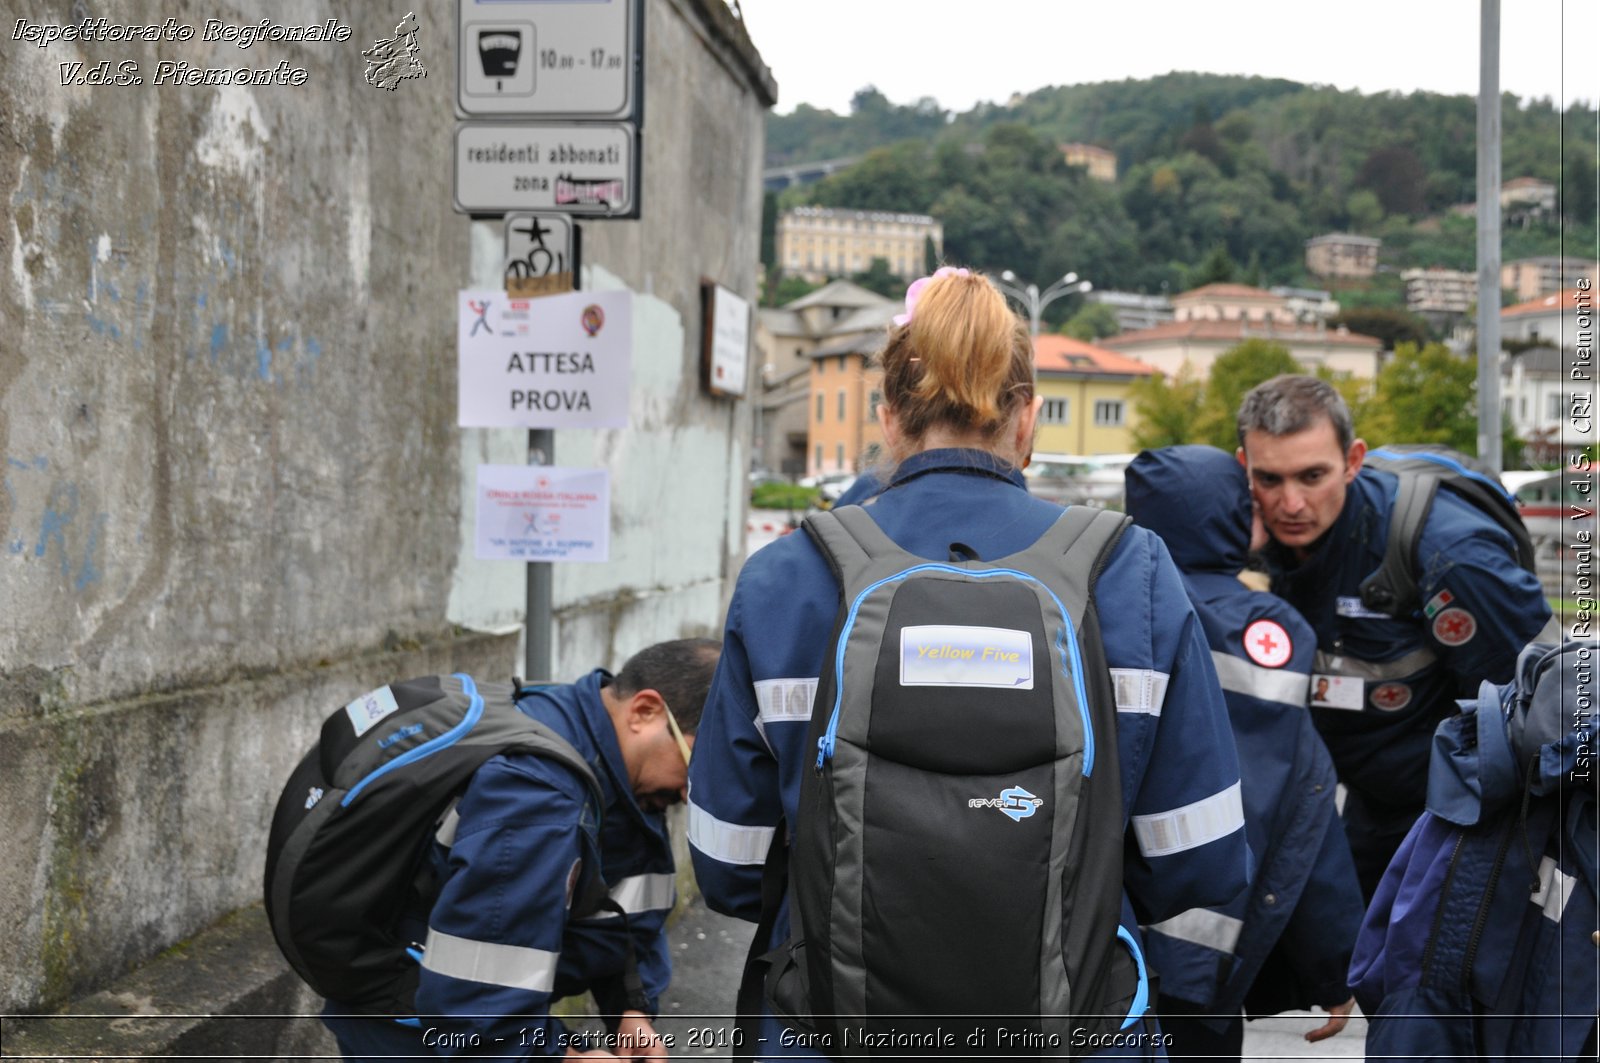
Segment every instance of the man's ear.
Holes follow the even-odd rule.
[[[629,699],[627,707],[627,720],[629,728],[636,733],[653,724],[664,715],[666,704],[660,693],[650,687],[636,693]]]
[[[1248,469],[1248,461],[1246,452],[1243,446],[1239,446],[1236,450],[1236,458],[1241,467]]]
[[[1367,451],[1367,446],[1362,438],[1357,438],[1352,441],[1346,458],[1347,464],[1345,479],[1346,483],[1351,482],[1360,471]]]

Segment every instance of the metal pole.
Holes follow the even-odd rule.
[[[525,657],[526,678],[532,680],[554,679],[551,645],[553,586],[553,563],[536,561],[527,563],[526,582]],[[554,432],[549,429],[530,429],[528,435],[529,465],[549,465],[553,463]]]
[[[1500,329],[1501,212],[1499,195],[1501,184],[1501,106],[1499,80],[1500,0],[1480,0],[1480,84],[1477,114],[1477,250],[1478,286],[1477,335],[1478,369],[1478,456],[1497,476],[1502,469],[1499,351]]]

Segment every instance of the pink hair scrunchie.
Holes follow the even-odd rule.
[[[945,276],[970,276],[969,269],[945,266],[938,269],[932,275],[919,278],[908,287],[905,298],[905,313],[895,315],[892,320],[896,327],[907,325],[912,319],[916,304],[922,292],[932,281]]]

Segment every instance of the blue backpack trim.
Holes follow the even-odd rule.
[[[1117,937],[1125,944],[1135,961],[1138,973],[1138,987],[1133,1001],[1121,1028],[1126,1029],[1140,1020],[1148,1009],[1148,975],[1142,951],[1130,932],[1123,926],[1119,924],[1117,928]]]
[[[1379,448],[1370,452],[1368,456],[1391,461],[1421,460],[1439,465],[1491,488],[1509,502],[1515,505],[1516,499],[1502,484],[1445,456],[1423,452],[1400,452]]]
[[[464,692],[472,699],[469,709],[462,721],[448,731],[410,750],[375,770],[357,782],[340,802],[341,807],[348,807],[364,788],[387,773],[424,758],[452,745],[470,732],[482,717],[484,702],[472,678],[464,673],[454,673],[462,683]]]
[[[1058,630],[1057,639],[1063,667],[1072,679],[1085,735],[1083,777],[1092,775],[1095,748],[1093,727],[1087,708],[1087,696],[1082,677],[1081,660],[1069,613],[1053,590],[1035,576],[1012,569],[994,569],[975,571],[937,562],[912,567],[877,581],[863,590],[853,602],[837,643],[835,669],[835,700],[826,732],[818,741],[816,768],[819,772],[833,756],[842,704],[844,656],[850,633],[861,605],[866,597],[880,587],[922,572],[935,571],[980,578],[1008,576],[1036,584],[1049,594],[1063,617],[1064,627]]]

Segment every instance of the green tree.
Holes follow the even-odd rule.
[[[1244,396],[1259,383],[1280,374],[1305,372],[1283,345],[1254,337],[1244,341],[1220,355],[1212,365],[1206,384],[1195,427],[1196,435],[1194,442],[1208,443],[1231,451],[1237,447],[1237,413]]]
[[[1224,283],[1234,281],[1238,275],[1238,267],[1224,245],[1217,244],[1202,262],[1190,272],[1187,279],[1189,288],[1196,288],[1213,283]]]
[[[1204,387],[1194,376],[1186,363],[1170,381],[1164,374],[1157,373],[1137,381],[1129,387],[1134,413],[1131,437],[1135,446],[1142,449],[1155,448],[1198,441],[1196,425]]]
[[[905,283],[902,279],[891,272],[888,260],[882,257],[873,257],[868,269],[851,275],[849,279],[864,288],[889,298],[893,298],[904,293]]]
[[[767,290],[762,304],[771,307],[782,306],[799,299],[816,290],[820,285],[814,284],[799,276],[786,274],[781,271],[774,271],[768,275]]]
[[[1331,327],[1344,326],[1352,332],[1381,339],[1385,350],[1393,350],[1401,343],[1408,342],[1417,346],[1425,345],[1430,339],[1428,325],[1420,318],[1404,310],[1369,307],[1351,307],[1344,309],[1328,322]]]
[[[939,267],[939,256],[931,235],[924,237],[923,259],[924,275],[932,275]]]
[[[1346,199],[1346,211],[1348,219],[1348,228],[1355,232],[1372,232],[1383,219],[1385,212],[1378,195],[1369,189],[1360,189],[1351,193]]]
[[[1376,378],[1372,401],[1363,405],[1357,424],[1358,433],[1372,445],[1384,443],[1440,443],[1468,454],[1477,454],[1476,367],[1473,361],[1457,356],[1442,344],[1419,345],[1403,341]]]
[[[1088,342],[1118,334],[1121,330],[1115,311],[1105,303],[1089,302],[1074,314],[1060,330],[1063,334]]]

